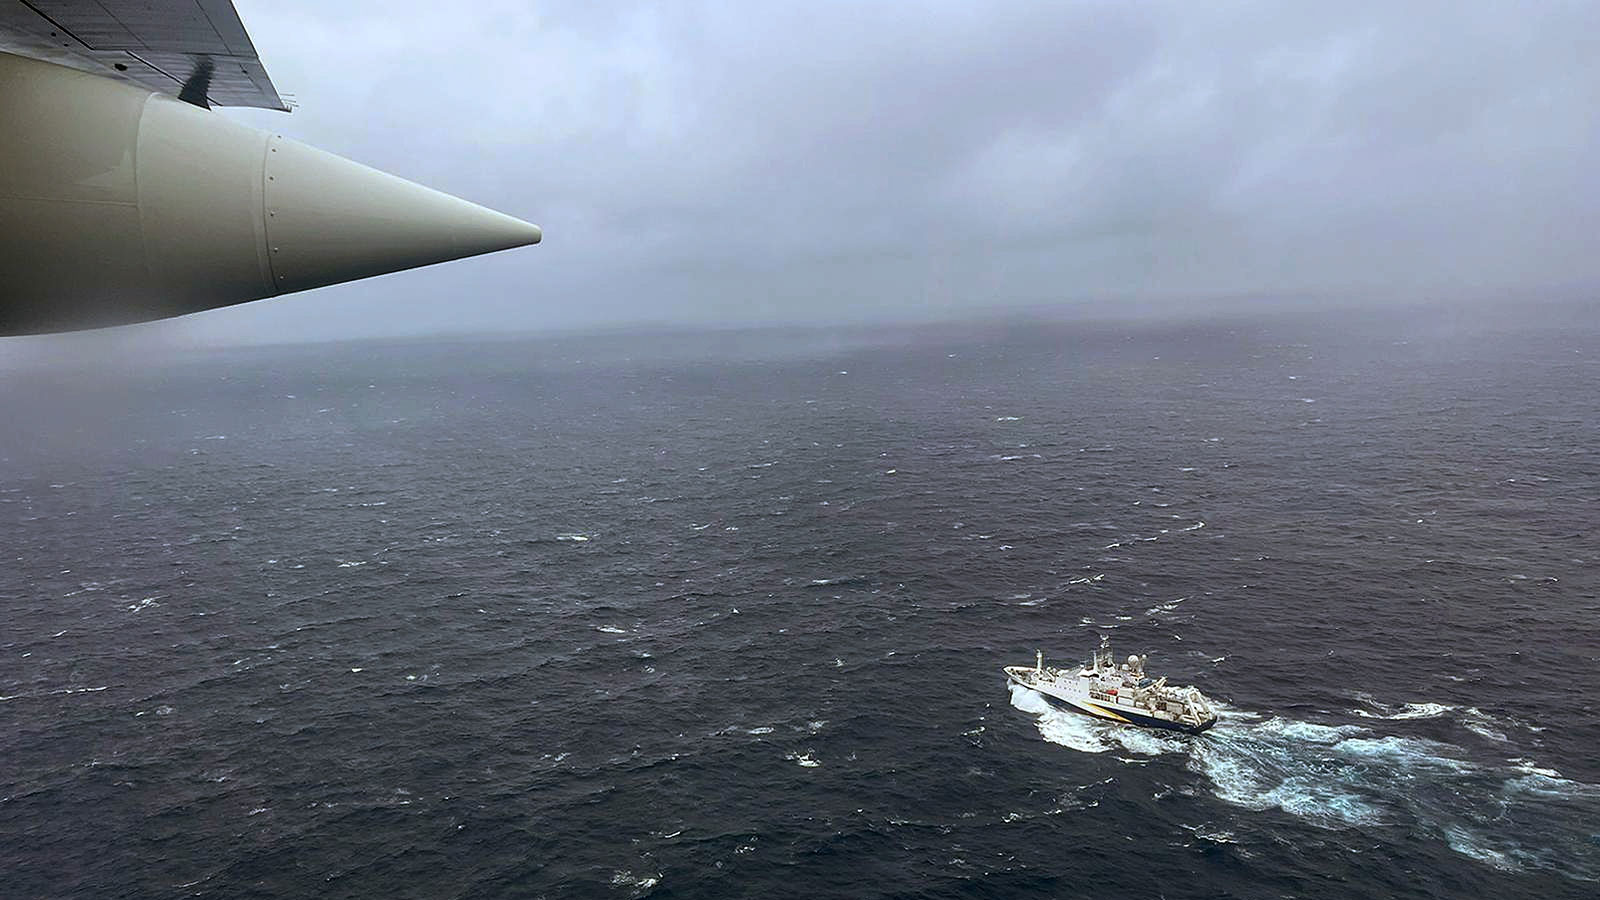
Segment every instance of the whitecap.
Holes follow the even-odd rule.
[[[1519,772],[1553,785],[1561,785],[1567,788],[1573,788],[1573,781],[1569,781],[1558,771],[1542,765],[1537,765],[1530,759],[1519,757],[1510,761]],[[1531,780],[1527,783],[1539,783]]]
[[[597,631],[610,634],[625,634],[629,632],[625,629],[610,625],[600,625],[598,626],[594,626]]]
[[[820,761],[816,760],[812,754],[812,751],[809,750],[802,754],[789,754],[784,757],[785,760],[794,761],[797,765],[807,768],[815,768],[821,765]]]
[[[642,896],[652,890],[660,881],[661,875],[634,875],[631,871],[624,870],[614,873],[611,883],[615,886],[629,888],[632,896],[637,897]]]
[[[1177,608],[1177,606],[1185,601],[1188,597],[1181,597],[1174,600],[1151,608],[1146,611],[1146,615],[1156,615],[1161,613],[1170,612]]]
[[[1260,733],[1314,743],[1334,744],[1350,736],[1366,732],[1365,728],[1353,725],[1333,726],[1274,717],[1253,728]]]
[[[1454,711],[1456,707],[1430,702],[1423,703],[1407,703],[1402,710],[1385,718],[1400,719],[1410,719],[1433,718],[1445,715]]]
[[[107,690],[110,685],[104,686],[81,688],[67,688],[32,694],[6,695],[0,696],[0,702],[5,702],[15,700],[58,695],[68,695],[84,693],[93,693]]]
[[[1209,822],[1199,825],[1181,825],[1181,827],[1191,832],[1198,838],[1216,843],[1239,843],[1232,831],[1225,830],[1211,826]]]
[[[1460,722],[1464,727],[1484,738],[1501,743],[1507,743],[1511,739],[1503,732],[1491,726],[1492,719],[1472,708],[1468,708]]]
[[[1363,718],[1391,720],[1431,719],[1455,713],[1459,708],[1449,705],[1431,702],[1417,703],[1406,703],[1399,707],[1383,704],[1364,694],[1357,694],[1356,698],[1368,705],[1371,709],[1354,708],[1349,711],[1353,714]]]

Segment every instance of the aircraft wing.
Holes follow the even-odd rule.
[[[0,50],[59,64],[128,82],[202,106],[236,106],[289,110],[265,70],[231,0],[0,0]]]
[[[210,111],[214,104],[287,109],[259,61],[231,0],[0,0],[0,337],[100,327],[172,317],[541,242],[538,226],[379,171]]]

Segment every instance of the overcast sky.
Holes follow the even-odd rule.
[[[300,103],[293,115],[233,110],[226,114],[543,225],[543,245],[199,315],[182,326],[196,337],[288,340],[376,333],[507,330],[643,324],[863,320],[1093,301],[1203,309],[1225,295],[1370,297],[1375,303],[1600,280],[1600,131],[1600,3],[1533,3],[923,2],[911,3],[347,2],[236,1],[276,86]]]

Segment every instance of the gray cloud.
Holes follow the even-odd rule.
[[[274,3],[240,0],[238,7],[274,80],[302,104],[292,116],[237,110],[227,114],[531,220],[547,228],[545,245],[196,316],[179,326],[199,339],[287,339],[438,330],[496,330],[660,322],[818,321],[930,315],[1111,297],[1194,305],[1222,295],[1346,295],[1388,299],[1590,281],[1600,273],[1591,245],[1600,204],[1596,132],[1600,95],[1600,8],[1591,3],[1038,3],[572,4]]]

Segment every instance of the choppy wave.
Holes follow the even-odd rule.
[[[0,594],[8,599],[0,682],[0,820],[26,824],[27,841],[0,841],[4,896],[165,896],[180,884],[217,894],[546,895],[878,893],[1047,897],[1093,888],[1106,896],[1591,896],[1600,843],[1596,720],[1578,707],[1600,678],[1585,640],[1600,577],[1591,560],[1596,474],[1584,424],[1600,420],[1593,336],[1405,352],[1322,333],[1300,350],[1276,319],[1260,328],[1014,328],[875,338],[717,333],[672,359],[652,357],[657,338],[283,348],[163,362],[94,416],[39,398],[40,379],[0,393],[0,419],[40,426],[0,433]],[[1090,647],[1101,632],[1150,650],[1248,706],[1199,739],[1010,708],[994,691],[993,663],[1064,639]],[[1300,393],[1339,414],[1309,432]],[[772,347],[730,363],[720,347]],[[1285,395],[1282,371],[1307,380]]]
[[[1183,755],[1185,769],[1204,778],[1215,798],[1251,811],[1277,810],[1323,828],[1418,827],[1465,856],[1507,870],[1548,870],[1582,881],[1600,880],[1600,844],[1582,839],[1600,819],[1600,786],[1568,781],[1557,771],[1520,758],[1503,765],[1474,762],[1463,747],[1421,737],[1382,733],[1364,725],[1319,723],[1222,709],[1220,723],[1203,736],[1187,737],[1112,724],[1057,709],[1035,692],[1011,685],[1012,706],[1038,716],[1038,732],[1048,741],[1087,754],[1119,749],[1143,756]],[[1406,704],[1383,718],[1399,720],[1444,716],[1454,709],[1437,704]]]
[[[1397,710],[1372,712],[1361,708],[1355,708],[1350,711],[1354,714],[1366,718],[1390,719],[1395,720],[1433,718],[1452,713],[1457,708],[1448,705],[1428,702],[1429,703],[1407,703]]]
[[[1468,730],[1492,742],[1510,743],[1509,732],[1514,730],[1530,732],[1541,730],[1508,715],[1496,715],[1474,707],[1456,706],[1432,702],[1411,702],[1397,706],[1382,703],[1365,694],[1360,694],[1356,697],[1363,705],[1349,711],[1360,718],[1389,720],[1393,721],[1450,718]]]

